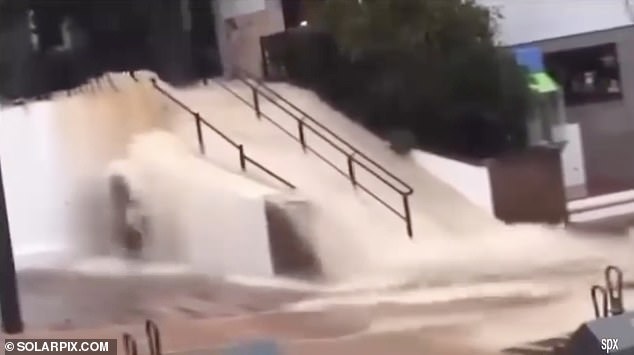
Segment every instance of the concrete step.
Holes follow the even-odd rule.
[[[576,230],[585,233],[597,233],[615,236],[628,236],[634,225],[634,214],[626,214],[618,216],[604,218],[592,221],[582,222],[576,222],[570,223],[568,227],[573,230]]]

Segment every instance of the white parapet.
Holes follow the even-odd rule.
[[[141,196],[152,220],[149,247],[145,255],[153,261],[189,265],[195,270],[216,275],[232,273],[269,276],[274,272],[270,253],[266,207],[267,197],[288,193],[268,186],[234,170],[221,168],[191,149],[195,142],[195,135],[188,135],[193,142],[181,141],[166,131],[156,131],[172,112],[164,109],[164,103],[143,85],[134,85],[130,79],[113,77],[120,90],[104,89],[97,94],[79,95],[32,103],[15,107],[4,107],[0,113],[0,152],[16,266],[20,269],[35,267],[67,267],[116,252],[112,209],[108,188],[108,177],[113,174],[125,176],[136,196]],[[210,156],[222,155],[216,146],[209,144]],[[189,124],[188,117],[176,117]],[[247,174],[257,173],[253,167]],[[238,157],[233,150],[231,157]]]
[[[212,275],[240,274],[271,276],[274,272],[271,260],[265,203],[268,196],[284,193],[240,175],[221,169],[190,151],[176,136],[164,131],[155,131],[137,136],[131,145],[125,160],[114,163],[109,173],[126,177],[136,199],[140,201],[148,217],[149,224],[145,257],[154,261],[185,263],[197,271]]]
[[[634,213],[634,189],[625,191],[586,198],[568,202],[567,207],[569,213],[571,222],[585,222]]]
[[[453,188],[474,204],[492,215],[494,214],[491,185],[487,166],[479,166],[470,164],[419,150],[416,150],[411,153],[417,165],[421,167],[437,178]]]

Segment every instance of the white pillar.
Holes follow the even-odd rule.
[[[214,0],[214,8],[216,24],[216,31],[219,50],[225,76],[231,75],[234,66],[239,65],[259,76],[261,65],[260,44],[259,37],[279,32],[284,30],[284,19],[280,0]],[[237,29],[231,27],[237,24]]]
[[[231,69],[231,56],[228,44],[227,29],[224,17],[222,11],[221,0],[209,0],[212,1],[212,8],[214,13],[214,17],[218,50],[223,70],[224,75],[226,76],[230,73]]]

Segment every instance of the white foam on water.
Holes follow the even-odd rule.
[[[89,276],[168,276],[191,275],[194,271],[189,265],[183,264],[173,264],[150,262],[146,262],[113,257],[96,257],[77,261],[72,264],[65,267],[66,270],[72,271]]]
[[[52,100],[27,102],[25,106],[3,107],[0,113],[0,158],[2,162],[9,217],[17,269],[23,269],[64,263],[69,259],[107,252],[106,244],[112,232],[108,202],[108,192],[102,175],[108,163],[122,155],[131,137],[149,128],[162,127],[165,116],[161,108],[161,99],[148,88],[135,85],[128,80],[119,83],[117,91],[105,87],[95,93],[53,96]]]
[[[443,303],[473,299],[502,298],[539,298],[550,297],[563,293],[562,289],[549,285],[534,283],[507,282],[507,283],[487,283],[475,285],[420,289],[401,291],[369,292],[358,293],[328,297],[322,297],[305,300],[286,306],[286,310],[303,312],[310,311],[320,311],[335,307],[348,306],[369,306],[379,304],[418,305]]]
[[[250,287],[256,287],[303,292],[326,293],[343,293],[372,291],[382,289],[388,289],[397,287],[403,284],[401,280],[392,280],[378,279],[374,282],[367,279],[356,282],[352,281],[340,282],[331,282],[328,280],[319,280],[321,281],[309,280],[293,279],[281,276],[273,277],[259,277],[247,275],[229,275],[224,277],[227,282]]]
[[[407,238],[402,221],[362,193],[353,189],[347,180],[309,154],[304,154],[295,142],[281,133],[268,122],[255,120],[252,110],[218,88],[206,87],[172,90],[177,97],[192,107],[229,136],[245,146],[247,152],[264,165],[297,185],[298,191],[310,201],[312,214],[307,239],[325,268],[327,287],[278,279],[274,280],[263,278],[246,281],[251,274],[244,272],[242,281],[255,286],[336,290],[340,292],[357,292],[413,284],[423,287],[436,284],[480,283],[489,278],[513,279],[538,274],[562,273],[565,269],[574,272],[596,272],[609,263],[631,269],[633,244],[628,240],[583,238],[561,228],[536,225],[505,225],[482,212],[453,190],[413,163],[409,158],[396,156],[388,150],[385,143],[318,100],[314,94],[288,86],[280,86],[282,93],[394,173],[412,185],[415,191],[411,200],[415,235],[413,241]],[[237,151],[205,129],[206,157],[217,166],[213,170],[194,162],[190,148],[197,145],[193,118],[165,103],[156,94],[146,89],[131,91],[124,101],[118,93],[116,99],[101,100],[93,122],[78,128],[66,127],[74,139],[82,138],[82,162],[92,161],[89,148],[92,138],[100,142],[99,157],[108,156],[111,162],[120,157],[134,133],[142,132],[136,137],[148,137],[150,130],[159,127],[168,128],[186,143],[172,139],[146,140],[135,153],[149,162],[160,162],[152,174],[174,174],[185,171],[203,186],[205,181],[232,185],[234,190],[250,196],[270,193],[260,188],[255,192],[251,179],[223,172],[223,168],[237,165]],[[171,252],[178,247],[179,228],[202,231],[207,225],[201,211],[180,209],[175,215],[163,214],[159,216],[166,228],[164,249]],[[175,178],[163,181],[152,197],[160,205],[177,207],[183,196],[197,193],[189,180]],[[94,100],[83,101],[78,98],[57,108],[78,125],[95,110]],[[421,298],[425,302],[449,297],[402,293],[393,295],[408,300]],[[231,235],[215,235],[208,247],[220,248],[235,236]],[[108,164],[99,160],[90,165],[99,165],[101,174],[92,184],[103,183]],[[385,191],[385,185],[368,182],[372,189],[394,199],[393,191]],[[95,214],[84,218],[107,219],[108,214],[97,210],[83,212]],[[209,274],[224,274],[222,265],[212,264]],[[141,122],[125,124],[138,110]],[[243,258],[244,270],[254,270],[248,258]],[[147,184],[157,184],[159,180],[146,173]],[[327,151],[317,140],[310,140],[317,150]],[[349,298],[346,302],[368,303],[363,299]],[[143,110],[143,102],[152,102],[151,109]],[[107,145],[109,135],[114,136],[113,147]],[[86,239],[92,237],[90,231],[81,230]],[[103,235],[103,231],[95,227],[94,235]],[[237,250],[229,249],[218,253],[231,253]],[[93,198],[107,198],[103,193]],[[152,115],[161,116],[154,121]]]
[[[414,331],[429,327],[438,327],[456,325],[463,325],[473,323],[480,321],[485,317],[479,312],[466,312],[459,314],[455,314],[436,316],[423,316],[419,315],[415,316],[387,317],[371,321],[369,328],[363,333],[368,334]]]
[[[283,84],[278,88],[282,93],[357,147],[413,186],[415,191],[411,201],[415,235],[413,241],[406,237],[403,222],[362,193],[351,188],[349,181],[311,155],[303,153],[297,143],[266,121],[254,119],[253,111],[218,87],[199,86],[186,89],[169,89],[171,93],[198,111],[214,125],[240,142],[261,162],[297,185],[311,203],[311,224],[302,229],[308,230],[308,242],[319,257],[328,280],[344,289],[382,288],[393,285],[416,283],[422,284],[476,282],[489,278],[519,278],[527,275],[572,272],[586,273],[599,271],[607,264],[617,264],[628,269],[634,244],[624,239],[582,238],[562,228],[537,225],[505,225],[472,205],[463,197],[416,165],[407,157],[400,157],[390,152],[385,143],[318,100],[314,94]],[[306,288],[307,286],[262,279],[249,281],[252,285]],[[381,184],[367,182],[372,190],[389,200],[394,194]],[[313,137],[308,137],[310,144],[321,153],[328,155],[328,147]],[[282,124],[286,118],[263,103],[262,110]],[[215,156],[211,158],[229,164],[233,157]],[[210,135],[208,149],[220,149]],[[342,157],[335,152],[328,156],[335,162]],[[238,91],[248,97],[249,90]]]

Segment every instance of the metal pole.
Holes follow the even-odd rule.
[[[355,174],[354,165],[353,153],[349,155],[348,155],[347,159],[349,176],[351,182],[354,188],[358,187],[357,186],[357,183]]]
[[[206,154],[205,146],[202,133],[201,121],[202,119],[199,113],[196,113],[195,116],[197,132],[197,136],[199,145],[200,153],[204,155]]]
[[[304,127],[304,123],[303,120],[299,120],[298,122],[298,126],[299,136],[300,141],[303,151],[305,152],[307,151],[307,147],[305,139]]]
[[[0,311],[2,318],[2,327],[5,333],[14,334],[23,332],[23,324],[19,304],[17,285],[17,280],[13,255],[8,219],[2,176],[1,161],[0,164]]]
[[[238,146],[240,163],[241,169],[242,171],[246,171],[246,158],[244,150],[244,146],[242,144]]]
[[[414,238],[413,237],[413,232],[410,207],[408,197],[410,197],[406,194],[402,195],[405,214],[404,218],[406,222],[407,233],[410,239]]]
[[[254,108],[256,115],[256,116],[259,120],[261,118],[261,114],[259,100],[257,89],[254,87],[253,89],[252,87],[253,100]]]

